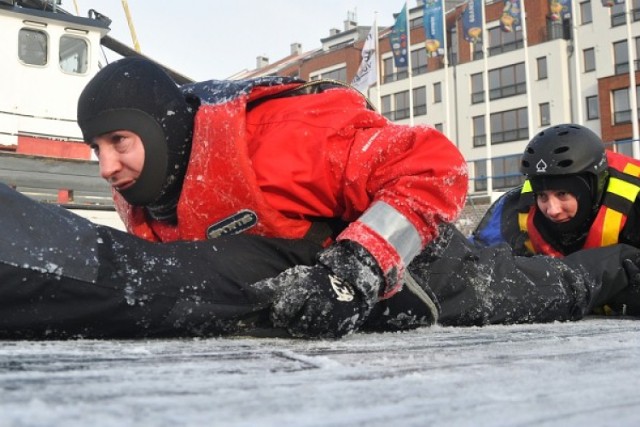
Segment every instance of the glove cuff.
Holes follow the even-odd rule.
[[[422,240],[415,226],[403,215],[389,204],[379,201],[373,204],[358,220],[350,224],[338,237],[337,241],[351,240],[366,248],[376,261],[383,273],[385,283],[381,293],[381,298],[389,298],[401,289],[403,276],[405,268],[422,249]]]

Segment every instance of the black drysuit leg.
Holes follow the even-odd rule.
[[[526,257],[513,255],[512,249],[507,244],[491,247],[479,247],[470,242],[454,227],[443,227],[440,237],[413,260],[408,269],[413,278],[432,299],[437,309],[436,313],[406,288],[390,299],[380,303],[366,326],[371,329],[403,329],[428,325],[435,319],[440,325],[455,326],[468,326],[494,324],[536,323],[581,319],[595,307],[611,301],[629,286],[627,275],[622,265],[624,259],[640,259],[640,250],[627,245],[616,245],[610,247],[579,251],[563,259],[542,256]]]
[[[105,338],[196,336],[216,335],[241,331],[245,328],[268,326],[268,307],[273,296],[273,290],[251,286],[255,281],[274,276],[293,265],[314,263],[316,254],[321,248],[316,244],[303,240],[269,239],[255,236],[242,235],[197,242],[151,243],[115,229],[94,224],[57,206],[38,203],[0,184],[0,327],[0,339],[37,338],[54,339],[76,337]]]

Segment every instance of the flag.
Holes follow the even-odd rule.
[[[425,31],[425,35],[426,39],[425,44],[427,51],[433,56],[437,56],[444,55],[444,41],[443,18],[443,0],[425,0],[423,8],[423,20]]]
[[[376,42],[375,38],[377,38],[375,22],[374,25],[371,29],[365,40],[362,51],[362,61],[354,78],[351,83],[352,86],[363,93],[373,84],[377,83],[377,65]]]
[[[521,11],[520,0],[504,0],[503,9],[502,14],[500,20],[500,26],[502,31],[507,32],[512,32],[517,31],[522,29]]]
[[[462,20],[463,36],[466,41],[473,43],[478,43],[482,41],[483,26],[482,25],[482,0],[466,0],[466,7],[462,14]]]
[[[625,0],[602,0],[601,2],[603,7],[612,7],[616,4],[620,4],[624,3]]]
[[[398,15],[389,35],[389,39],[394,59],[395,65],[398,68],[403,68],[408,66],[408,34],[406,14],[406,2],[403,8],[399,15]]]
[[[558,21],[568,19],[570,19],[572,14],[572,9],[571,0],[549,0],[549,19],[552,21]]]

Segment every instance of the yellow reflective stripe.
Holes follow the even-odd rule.
[[[521,193],[525,193],[532,192],[532,188],[531,185],[530,180],[525,180],[524,184],[523,182],[523,187]]]
[[[527,239],[524,244],[526,248],[527,248],[529,252],[535,254],[535,251],[533,246],[530,240],[528,239]]]
[[[525,232],[529,229],[527,229],[527,225],[528,213],[518,213],[518,222],[520,230]]]
[[[624,173],[638,177],[640,177],[640,166],[630,163],[629,163],[624,167],[623,172]]]
[[[611,177],[608,184],[607,189],[608,192],[618,195],[632,202],[634,202],[637,196],[640,191],[640,187],[615,177]]]
[[[620,227],[623,215],[619,212],[612,209],[608,208],[605,213],[605,217],[603,223],[603,228],[601,242],[602,246],[607,246],[617,244],[618,242]]]

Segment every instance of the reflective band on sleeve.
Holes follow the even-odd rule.
[[[375,202],[358,220],[380,235],[393,246],[402,260],[404,265],[408,265],[413,259],[422,249],[422,241],[415,226],[403,215],[391,206],[384,202]]]

